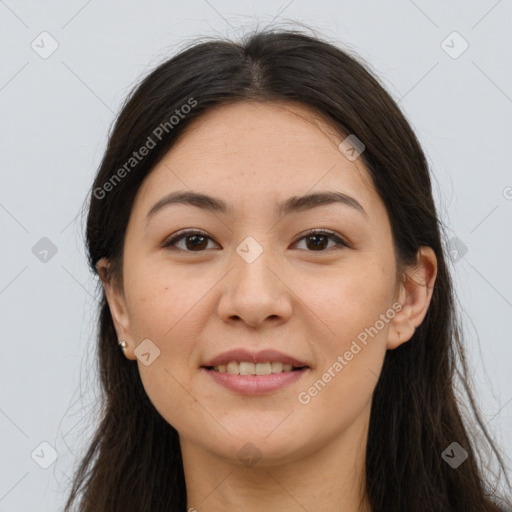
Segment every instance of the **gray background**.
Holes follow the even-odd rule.
[[[437,205],[449,233],[457,292],[462,308],[469,362],[485,421],[507,454],[512,452],[512,327],[512,281],[511,260],[512,176],[510,160],[512,105],[512,1],[339,1],[263,1],[193,0],[189,2],[93,1],[47,2],[0,0],[0,43],[2,49],[0,75],[0,167],[2,183],[0,190],[1,265],[0,284],[1,331],[0,412],[0,512],[61,511],[75,460],[80,457],[92,432],[87,422],[93,418],[97,390],[94,370],[96,283],[86,266],[80,211],[105,147],[108,128],[133,83],[195,36],[216,35],[237,37],[247,29],[272,23],[284,27],[297,20],[357,51],[372,67],[399,103],[419,136],[432,168]],[[45,236],[58,251],[44,255]],[[59,44],[55,52],[43,59],[42,52],[51,50],[52,37]],[[452,32],[457,31],[470,46],[459,56],[465,42]],[[52,463],[52,448],[59,453]]]

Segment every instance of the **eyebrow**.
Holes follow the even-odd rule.
[[[278,204],[276,208],[276,213],[281,216],[294,212],[300,212],[310,210],[321,206],[333,204],[341,204],[354,209],[362,214],[368,219],[368,214],[360,203],[353,197],[341,192],[335,191],[324,191],[298,196],[293,196]],[[168,194],[155,203],[149,211],[146,217],[146,224],[159,211],[168,206],[178,204],[190,205],[208,211],[224,214],[226,215],[232,213],[232,209],[224,200],[200,193],[188,191],[176,191]]]

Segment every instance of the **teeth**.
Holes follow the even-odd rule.
[[[279,362],[272,362],[271,365],[271,369],[272,373],[279,373],[283,371],[283,363]]]
[[[256,372],[256,366],[254,363],[248,362],[240,362],[239,365],[239,371],[240,375],[254,375]]]
[[[255,371],[256,375],[268,375],[272,373],[271,369],[271,365],[270,361],[265,363],[258,363],[254,365],[255,367]]]
[[[280,362],[269,362],[259,363],[230,361],[226,364],[219,365],[214,367],[214,370],[223,373],[227,373],[237,375],[268,375],[274,373],[288,372],[293,370],[293,366],[289,364],[284,364]]]
[[[227,364],[227,373],[234,374],[238,374],[240,373],[239,369],[239,364],[236,362],[232,361]]]

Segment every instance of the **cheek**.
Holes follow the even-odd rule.
[[[320,317],[329,329],[330,333],[329,338],[337,345],[343,346],[376,323],[391,308],[394,290],[395,277],[393,273],[385,269],[381,262],[371,258],[360,258],[361,262],[356,265],[347,266],[320,286],[307,286],[311,290],[317,289],[316,293],[308,293],[308,303],[314,311],[318,311]],[[378,331],[386,331],[379,321]]]
[[[184,392],[178,383],[187,386],[190,367],[195,341],[201,337],[202,326],[208,317],[208,301],[200,299],[206,294],[208,283],[196,277],[193,281],[191,277],[175,271],[171,273],[167,268],[147,265],[143,271],[133,272],[131,281],[127,285],[131,326],[137,344],[146,339],[151,340],[159,350],[159,354],[152,364],[147,366],[138,361],[139,370],[145,387],[149,396],[156,405],[160,396],[165,397],[173,396],[179,399]]]
[[[194,345],[193,340],[200,338],[201,320],[197,317],[201,314],[203,305],[199,300],[202,295],[197,287],[183,286],[174,275],[172,284],[158,273],[160,279],[153,279],[152,275],[141,275],[133,289],[138,291],[138,295],[132,295],[132,316],[134,332],[139,340],[151,339],[158,348],[159,356],[148,366],[137,360],[140,375],[145,391],[155,408],[165,420],[179,430],[190,428],[186,423],[188,415],[183,418],[183,411],[188,410],[197,415],[201,412],[193,409],[194,404],[189,392],[190,386],[190,363]]]
[[[328,328],[328,335],[316,341],[323,344],[322,349],[315,348],[319,356],[317,369],[304,390],[320,407],[332,407],[335,403],[344,409],[360,409],[370,398],[378,378],[386,351],[386,341],[388,329],[395,312],[392,306],[394,275],[383,269],[382,263],[376,264],[367,261],[359,268],[339,273],[339,278],[322,287],[320,291],[312,296],[310,304],[312,310],[320,312],[319,316]]]
[[[200,299],[205,292],[198,281],[198,279],[192,280],[176,271],[171,271],[154,266],[142,272],[137,272],[131,283],[130,292],[130,308],[132,320],[132,327],[139,337],[152,339],[165,346],[174,339],[187,337],[187,326],[191,324],[190,320],[202,312]]]

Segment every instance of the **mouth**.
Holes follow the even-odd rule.
[[[291,385],[300,379],[312,369],[308,366],[295,366],[278,362],[268,362],[256,363],[241,361],[230,361],[229,363],[212,366],[203,366],[199,369],[203,372],[218,385],[236,394],[249,395],[269,395],[284,390],[287,386]]]
[[[228,390],[237,394],[252,395],[263,395],[280,391],[303,377],[303,375],[311,371],[311,367],[304,362],[280,351],[272,349],[267,349],[256,352],[240,347],[224,353],[204,362],[200,369],[208,379],[212,379],[214,383],[223,387]]]
[[[289,372],[294,372],[303,370],[309,368],[308,366],[294,366],[290,364],[284,364],[278,361],[272,361],[256,363],[245,361],[231,361],[226,364],[221,364],[214,366],[202,366],[206,369],[218,373],[226,373],[231,375],[252,376],[262,376],[274,374],[279,374]]]

